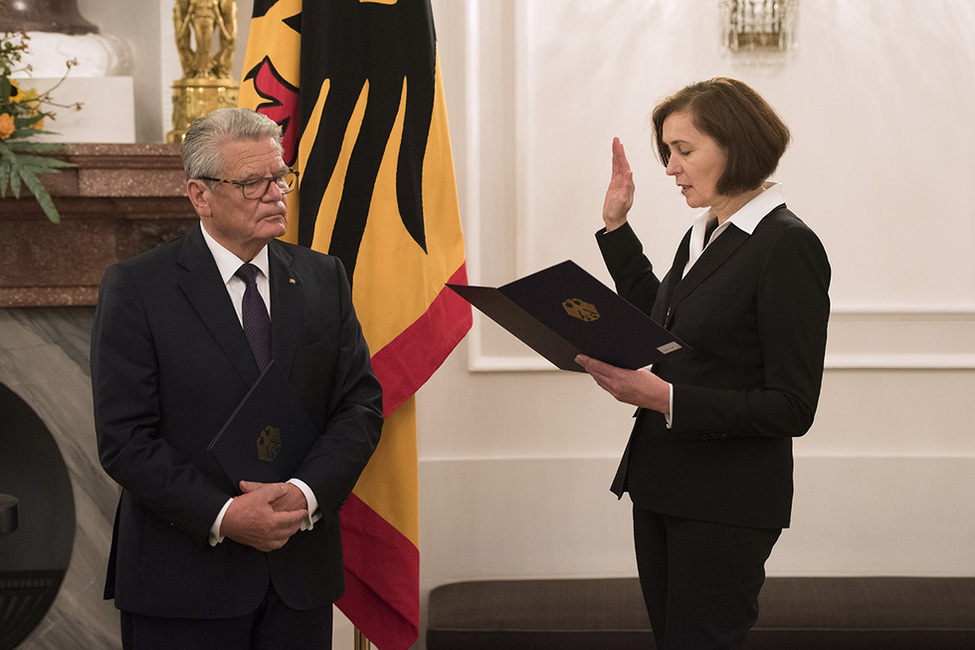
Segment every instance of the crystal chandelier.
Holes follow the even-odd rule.
[[[795,48],[797,44],[796,32],[799,0],[719,0],[720,20],[723,47],[739,58],[756,62],[771,63],[780,60],[785,53]]]

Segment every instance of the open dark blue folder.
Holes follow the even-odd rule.
[[[573,359],[580,353],[619,367],[635,369],[649,365],[671,352],[690,347],[576,264],[569,260],[496,288],[453,284],[447,286],[559,368],[574,371],[584,371]]]
[[[320,434],[285,375],[272,360],[209,445],[208,448],[236,488],[241,480],[269,483],[288,481],[299,466]]]

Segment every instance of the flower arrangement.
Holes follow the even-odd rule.
[[[54,158],[48,155],[63,149],[63,144],[30,141],[31,137],[40,134],[54,134],[44,130],[45,121],[54,119],[54,113],[44,107],[51,106],[81,110],[81,104],[63,105],[54,103],[50,95],[63,81],[77,61],[67,61],[65,75],[50,89],[40,94],[33,88],[23,88],[12,75],[30,71],[29,65],[18,68],[23,54],[28,48],[29,35],[6,33],[0,37],[0,196],[5,198],[8,188],[15,198],[20,198],[22,185],[26,185],[50,221],[57,224],[61,219],[49,194],[37,174],[56,173],[62,168],[76,166],[71,163]]]

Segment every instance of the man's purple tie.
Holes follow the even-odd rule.
[[[257,267],[249,263],[244,263],[236,273],[246,284],[242,305],[242,318],[243,328],[259,368],[263,370],[270,361],[271,357],[271,325],[266,306],[258,290],[256,282]]]

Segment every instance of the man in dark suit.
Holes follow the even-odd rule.
[[[267,117],[246,109],[222,109],[196,121],[187,131],[182,149],[188,194],[201,223],[182,238],[109,268],[102,281],[92,338],[91,364],[98,449],[104,469],[121,487],[105,593],[121,609],[123,645],[134,650],[211,648],[244,649],[318,649],[330,647],[332,603],[344,593],[339,511],[379,441],[382,422],[381,389],[370,368],[370,355],[352,306],[350,285],[338,259],[276,240],[287,230],[285,194],[297,186],[296,174],[283,163],[280,128]],[[206,448],[271,358],[282,369],[321,434],[289,482],[232,485]]]

